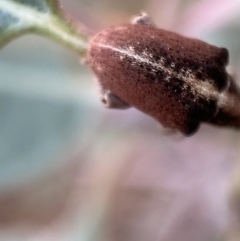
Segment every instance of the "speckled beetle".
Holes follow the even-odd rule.
[[[101,86],[102,97],[102,101],[108,108],[125,108],[133,106],[158,120],[163,126],[178,130],[186,135],[193,134],[198,128],[201,122],[208,122],[213,124],[238,127],[240,126],[240,97],[238,88],[225,68],[228,63],[228,50],[224,48],[219,48],[208,44],[202,41],[185,37],[175,33],[156,28],[149,17],[144,13],[134,18],[131,24],[108,28],[98,33],[91,40],[87,60],[88,65],[92,68]]]

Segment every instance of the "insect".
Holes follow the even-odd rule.
[[[230,75],[226,72],[226,67],[228,63],[229,56],[227,48],[219,48],[199,40],[185,37],[175,33],[157,28],[152,22],[147,14],[143,13],[133,19],[130,24],[108,28],[97,33],[91,40],[88,53],[87,62],[94,72],[101,88],[102,101],[106,107],[113,108],[124,109],[132,106],[153,117],[165,127],[177,130],[186,135],[190,135],[196,132],[201,122],[207,122],[213,124],[227,126],[240,127],[240,93],[238,88]]]

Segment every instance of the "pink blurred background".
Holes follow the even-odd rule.
[[[63,241],[95,240],[100,241],[204,241],[221,240],[229,226],[231,214],[229,206],[229,189],[235,165],[239,158],[239,132],[231,129],[223,129],[203,124],[200,129],[194,136],[187,138],[177,135],[165,135],[157,123],[149,117],[132,108],[124,111],[108,110],[101,105],[93,75],[85,66],[80,66],[76,55],[48,40],[35,36],[23,36],[0,51],[0,99],[0,240]],[[240,62],[240,0],[134,0],[130,1],[124,0],[61,0],[63,7],[72,15],[94,31],[110,26],[128,22],[132,16],[143,10],[147,12],[159,27],[175,31],[188,36],[199,38],[215,45],[228,48],[230,52],[230,64],[237,79]]]

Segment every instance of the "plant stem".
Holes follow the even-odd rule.
[[[39,34],[52,39],[68,47],[79,54],[81,57],[85,57],[87,51],[88,41],[88,37],[80,27],[80,24],[75,24],[74,20],[70,19],[61,8],[56,0],[46,0],[49,6],[46,6],[46,11],[38,11],[36,7],[34,2],[29,5],[24,2],[3,0],[0,0],[0,10],[8,16],[12,16],[16,22],[12,24],[4,26],[3,30],[0,34],[0,44],[6,44],[11,40],[17,37],[30,32],[37,34]]]
[[[88,36],[83,33],[84,32],[79,29],[79,27],[66,17],[62,18],[61,16],[54,15],[49,18],[49,19],[46,23],[36,30],[36,32],[42,35],[50,38],[64,45],[80,55],[81,57],[85,57],[87,51],[88,41]]]

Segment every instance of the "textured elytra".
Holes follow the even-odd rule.
[[[225,69],[228,62],[228,51],[224,48],[219,48],[198,40],[184,37],[177,34],[150,26],[142,25],[124,25],[126,26],[115,27],[103,30],[92,39],[90,46],[88,58],[88,62],[102,85],[128,104],[132,105],[160,121],[164,126],[179,130],[185,134],[190,134],[196,131],[201,121],[210,121],[218,112],[219,94],[228,87],[229,77]]]
[[[226,91],[222,93],[221,94],[219,104],[219,109],[218,113],[214,116],[214,118],[210,120],[210,123],[222,126],[230,126],[239,128],[240,126],[240,107],[239,109],[240,103],[240,90],[236,83],[235,83],[231,77],[230,76],[230,80],[229,85]]]

